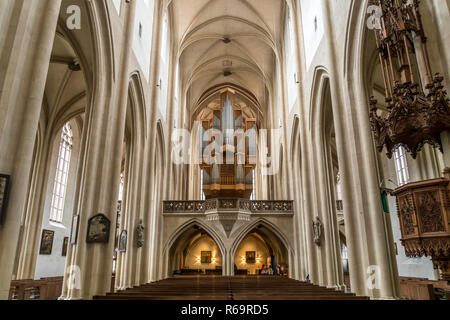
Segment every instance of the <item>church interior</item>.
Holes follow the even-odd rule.
[[[450,85],[450,0],[0,0],[0,300],[449,300],[450,294],[450,101],[446,93]]]

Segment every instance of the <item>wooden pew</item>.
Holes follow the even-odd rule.
[[[97,300],[367,300],[367,297],[358,297],[354,294],[350,294],[323,287],[278,276],[238,276],[232,277],[210,276],[179,276],[114,293],[110,293],[105,296],[93,297]]]
[[[25,279],[23,280],[13,280],[11,283],[9,298],[11,300],[24,300],[25,294],[25,289],[26,289],[33,286],[30,284],[34,281],[30,279]]]
[[[47,278],[43,278],[39,280],[34,280],[30,279],[24,280],[12,280],[9,297],[10,300],[57,300],[60,296],[62,291],[63,277],[51,277]]]
[[[441,280],[436,281],[423,278],[411,277],[400,277],[400,287],[402,296],[406,299],[411,300],[436,300],[439,294],[441,298],[446,299],[449,294],[450,290],[450,286],[447,281]]]

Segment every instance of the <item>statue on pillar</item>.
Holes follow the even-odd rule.
[[[322,229],[323,227],[322,223],[319,217],[317,215],[315,219],[313,222],[313,231],[314,241],[317,246],[320,246],[321,244]]]
[[[137,246],[138,248],[142,248],[144,245],[144,232],[145,228],[143,224],[143,220],[141,219],[139,223],[139,224],[136,229],[137,239]]]

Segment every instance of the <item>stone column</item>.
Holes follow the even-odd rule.
[[[293,183],[292,178],[292,168],[291,153],[289,152],[291,148],[289,136],[288,127],[289,106],[287,106],[287,87],[286,80],[285,63],[281,63],[281,57],[278,61],[281,81],[281,99],[282,126],[283,142],[283,163],[279,163],[282,168],[280,171],[281,182],[281,186],[282,197],[278,199],[287,200],[291,200],[293,196],[293,192],[292,187]]]
[[[306,179],[306,175],[307,171],[303,170],[304,160],[305,162],[307,157],[306,148],[307,138],[305,138],[307,127],[307,123],[304,116],[299,116],[299,132],[298,147],[300,155],[298,163],[293,164],[299,166],[297,169],[298,173],[297,176],[301,182],[296,184],[298,189],[297,194],[297,205],[298,211],[296,214],[296,223],[298,226],[298,244],[299,274],[298,279],[305,280],[309,267],[310,260],[308,257],[308,252],[311,252],[311,248],[306,244],[311,243],[306,239],[311,235],[306,231],[311,230],[309,222],[304,219],[307,214],[305,193],[309,193],[307,189],[303,189],[303,184]],[[303,35],[301,7],[299,1],[292,1],[292,16],[294,28],[297,66],[299,70],[298,79],[299,83],[298,90],[298,94],[300,102],[300,114],[307,114],[308,105],[305,101],[303,89],[304,89],[303,82],[304,83],[303,75],[307,73],[305,61],[306,61]],[[304,105],[304,110],[301,109]]]
[[[448,91],[450,87],[450,31],[448,27],[448,22],[450,18],[450,4],[448,1],[436,0],[431,0],[422,3],[430,8],[435,24],[434,29],[428,30],[430,29],[425,30],[428,35],[431,32],[436,35],[437,47],[439,51],[439,55],[443,69],[444,70],[434,70],[435,72],[439,71],[443,74],[445,78],[444,82]],[[446,131],[441,134],[441,139],[444,151],[444,167],[450,167],[450,132]]]
[[[104,20],[107,14],[107,8],[103,2],[91,2],[91,8],[94,15],[98,15],[98,24],[92,24],[94,36],[99,36],[98,53],[101,58],[96,68],[94,91],[91,103],[87,110],[86,123],[83,134],[86,138],[83,142],[84,161],[78,207],[80,219],[77,244],[72,247],[66,263],[66,271],[62,299],[90,299],[95,295],[103,295],[110,290],[112,269],[112,257],[114,248],[115,226],[125,126],[129,79],[129,63],[133,31],[133,26],[136,2],[132,1],[124,7],[126,17],[125,28],[121,41],[116,43],[120,53],[117,79],[113,79],[112,62],[108,58],[112,52],[113,44],[106,35],[111,30],[102,30],[108,26]],[[108,243],[86,243],[89,219],[100,213],[104,214],[110,221],[110,231]],[[77,269],[79,280],[79,286],[71,285],[73,268]]]
[[[24,213],[28,195],[28,184],[31,171],[33,152],[44,93],[57,22],[61,4],[61,0],[17,0],[15,1],[2,1],[0,8],[1,15],[0,30],[0,115],[0,172],[11,175],[11,185],[7,214],[0,229],[0,261],[2,261],[2,271],[0,275],[0,299],[7,299],[15,260],[20,227],[21,218]]]
[[[365,260],[367,248],[364,247],[364,243],[360,221],[362,218],[357,206],[354,192],[358,186],[358,181],[354,182],[352,176],[358,173],[352,166],[352,157],[349,153],[348,146],[349,145],[347,132],[348,128],[345,126],[346,120],[348,120],[343,102],[339,85],[339,75],[337,68],[339,62],[336,58],[337,54],[336,49],[333,28],[331,24],[333,20],[329,1],[322,0],[322,4],[324,15],[325,36],[328,44],[328,63],[330,70],[330,85],[336,137],[336,144],[342,180],[342,188],[344,212],[347,245],[349,252],[349,264],[351,285],[352,291],[360,295],[366,294],[365,281],[365,267],[367,264]]]
[[[174,87],[175,83],[175,76],[177,59],[176,50],[172,45],[169,51],[170,56],[168,60],[170,62],[169,66],[167,96],[165,98],[168,114],[166,115],[167,119],[168,137],[165,141],[166,143],[164,147],[166,151],[164,160],[166,164],[164,168],[163,176],[167,178],[171,181],[176,177],[177,185],[173,186],[170,182],[165,185],[164,196],[171,200],[180,199],[181,190],[183,186],[182,180],[180,178],[182,165],[174,166],[172,160],[172,147],[171,138],[174,131],[174,123],[175,119],[174,115],[176,111],[175,108],[173,96],[177,94]]]
[[[141,148],[142,143],[140,133],[132,138],[134,138],[128,145],[129,151],[127,157],[125,176],[126,180],[125,184],[121,226],[120,230],[127,230],[128,240],[127,245],[127,249],[125,253],[118,253],[118,268],[116,272],[116,285],[119,290],[129,288],[135,285],[139,285],[139,275],[136,269],[139,264],[138,260],[140,250],[136,245],[136,229],[140,222],[141,216],[139,193],[142,189],[141,170],[142,169]]]
[[[334,186],[334,182],[331,153],[326,137],[321,137],[319,127],[317,133],[314,145],[317,146],[316,151],[316,162],[318,166],[317,170],[318,174],[318,191],[319,197],[318,201],[319,215],[324,225],[324,235],[320,250],[325,260],[323,273],[324,275],[324,282],[326,286],[342,289],[343,283],[342,263],[341,262],[338,230],[336,212]]]
[[[441,140],[443,145],[444,151],[443,157],[444,163],[444,167],[450,167],[450,132],[448,131],[446,131],[441,134]]]
[[[225,255],[222,257],[223,273],[224,276],[234,276],[234,256],[231,255],[231,249],[229,248],[224,249],[226,250]]]
[[[156,223],[156,208],[154,196],[155,182],[155,171],[154,167],[156,147],[157,125],[156,112],[151,109],[158,107],[158,90],[157,86],[159,74],[162,21],[162,6],[161,1],[155,1],[153,23],[152,51],[151,56],[151,66],[153,66],[149,81],[150,85],[150,100],[148,110],[150,115],[147,123],[146,123],[148,135],[145,144],[144,159],[147,159],[144,169],[144,174],[145,180],[142,192],[142,196],[144,200],[143,206],[145,211],[143,222],[146,227],[145,232],[145,243],[141,253],[140,278],[140,283],[147,283],[155,280],[152,273],[155,256],[154,258]]]
[[[342,290],[345,290],[341,253],[341,244],[339,232],[339,227],[337,217],[336,192],[335,187],[335,173],[331,164],[332,161],[331,151],[329,147],[327,151],[328,155],[327,157],[328,165],[328,188],[327,188],[329,195],[329,208],[328,215],[329,227],[328,234],[330,243],[328,244],[329,256],[331,266],[327,271],[327,277],[329,282],[329,286]]]
[[[304,209],[300,218],[304,231],[305,237],[304,246],[303,248],[306,252],[305,256],[306,258],[305,264],[306,274],[301,276],[306,278],[308,274],[312,282],[316,283],[319,279],[317,248],[313,241],[312,227],[313,215],[315,211],[315,198],[310,186],[314,186],[315,182],[311,176],[312,165],[313,161],[310,157],[311,154],[309,141],[310,137],[306,137],[306,135],[301,135],[301,145],[302,155],[306,155],[301,160],[301,174],[302,178],[301,183],[301,188],[304,193]],[[305,126],[307,129],[307,122],[305,117],[301,117],[301,126]]]
[[[17,253],[17,266],[15,275],[16,279],[30,279],[34,278],[37,258],[38,257],[42,223],[45,200],[47,194],[46,190],[50,187],[47,185],[52,153],[52,141],[51,130],[43,130],[41,137],[36,139],[36,153],[31,173],[35,182],[31,184],[28,193],[28,204],[22,218],[22,240],[18,243],[19,247]]]
[[[324,130],[321,123],[320,127],[318,122],[314,122],[315,130],[314,138],[312,142],[313,151],[312,156],[315,167],[310,174],[314,176],[315,184],[316,188],[314,188],[315,195],[316,209],[312,217],[312,222],[318,216],[323,224],[323,234],[320,246],[316,246],[318,256],[319,282],[320,286],[330,286],[331,284],[328,280],[327,274],[331,269],[331,260],[329,256],[330,251],[329,246],[331,243],[329,235],[330,227],[331,224],[328,218],[328,209],[329,211],[327,195],[325,190],[327,183],[325,175],[327,171],[324,162],[326,158],[325,148],[322,137],[320,133],[320,129]]]
[[[355,73],[350,73],[347,79],[340,78],[338,71],[339,61],[333,58],[337,56],[335,39],[339,36],[333,32],[331,25],[332,18],[329,1],[323,1],[325,16],[326,32],[329,36],[330,52],[331,83],[333,100],[333,107],[335,118],[337,147],[339,156],[339,163],[343,165],[343,190],[346,230],[351,236],[347,235],[349,254],[350,273],[352,285],[352,290],[359,294],[371,295],[372,297],[385,299],[394,298],[398,295],[398,287],[397,270],[393,270],[392,251],[388,233],[392,230],[387,230],[381,205],[379,183],[376,168],[375,152],[370,128],[367,99],[361,83],[362,73],[359,68],[355,68]],[[367,285],[368,280],[376,280],[374,289]],[[349,208],[348,200],[357,204],[353,208]],[[355,123],[356,125],[343,127],[344,123]],[[358,252],[353,249],[354,245],[360,246]],[[355,37],[362,37],[361,33],[355,32]],[[348,94],[342,94],[341,88],[346,88],[344,92]],[[352,85],[345,86],[345,81]],[[348,145],[356,146],[350,149]],[[355,199],[350,199],[351,194]],[[355,260],[360,260],[356,265]]]

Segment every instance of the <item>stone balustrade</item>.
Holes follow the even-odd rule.
[[[280,200],[268,201],[257,201],[235,198],[221,198],[217,199],[211,199],[203,201],[163,201],[163,213],[196,213],[201,214],[213,210],[221,210],[219,211],[232,210],[247,211],[253,213],[293,213],[294,208],[293,201]]]

